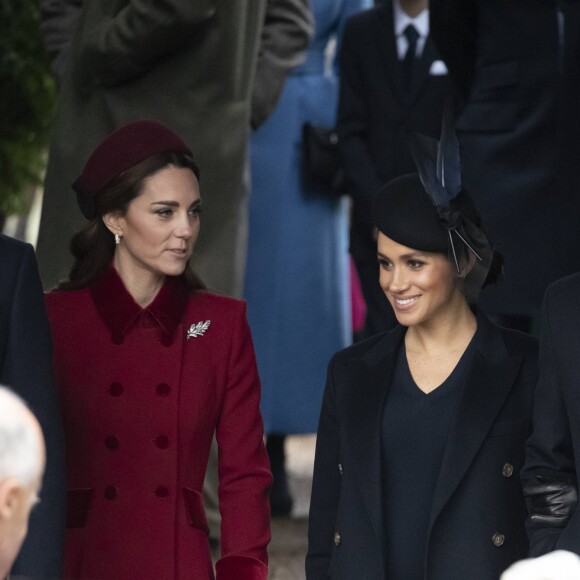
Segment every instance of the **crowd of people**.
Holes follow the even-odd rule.
[[[289,433],[317,433],[305,570],[307,580],[485,580],[577,577],[580,549],[577,470],[580,463],[580,405],[577,398],[580,272],[580,202],[573,173],[580,158],[580,2],[540,0],[379,0],[243,0],[192,2],[41,0],[43,38],[60,91],[50,148],[36,258],[31,246],[0,234],[0,385],[0,436],[0,578],[124,580],[131,579],[267,580],[271,517],[291,515],[293,500],[286,473],[285,440]],[[319,130],[320,147],[332,150],[341,181],[313,183],[304,177],[305,125]],[[353,345],[350,276],[359,281],[367,311],[364,328]]]

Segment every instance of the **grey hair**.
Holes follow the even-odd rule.
[[[0,481],[10,477],[15,477],[22,486],[30,486],[39,475],[42,468],[41,461],[41,450],[42,442],[29,416],[30,412],[25,402],[8,388],[0,385]]]

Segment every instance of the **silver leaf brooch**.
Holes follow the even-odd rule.
[[[187,339],[196,338],[205,334],[209,327],[211,322],[210,320],[204,321],[206,322],[201,321],[197,323],[192,324],[187,332]]]

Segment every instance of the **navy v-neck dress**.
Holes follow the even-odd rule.
[[[425,394],[414,381],[409,368],[404,343],[399,351],[384,409],[382,423],[383,505],[385,513],[386,531],[385,559],[387,580],[422,580],[424,576],[424,566],[427,535],[432,501],[446,444],[449,428],[453,420],[463,388],[466,374],[471,364],[477,338],[476,333],[455,368],[443,383],[430,393]]]

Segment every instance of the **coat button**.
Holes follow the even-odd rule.
[[[497,532],[492,536],[492,542],[495,547],[500,547],[504,544],[505,540],[505,535]]]
[[[338,465],[338,470],[340,475],[343,475],[343,466],[340,462]]]
[[[123,387],[121,383],[117,382],[112,382],[114,383],[111,383],[108,390],[110,395],[116,397],[120,396],[123,392]]]
[[[334,537],[334,542],[337,547],[341,544],[341,536],[339,532],[335,532]]]
[[[167,449],[169,446],[169,441],[168,437],[164,435],[159,435],[155,440],[155,445],[160,449]]]
[[[118,492],[117,494],[117,489],[113,486],[107,486],[104,491],[104,497],[108,500],[113,500],[117,498]]]
[[[161,383],[156,386],[156,394],[159,396],[166,396],[170,394],[171,389],[169,385],[165,383]]]
[[[120,443],[118,438],[114,435],[110,435],[105,438],[105,444],[108,449],[113,450],[119,448]]]
[[[504,477],[509,478],[513,475],[514,469],[513,465],[509,463],[505,463],[502,469],[502,473]]]
[[[155,494],[158,498],[163,499],[167,498],[169,495],[169,489],[165,486],[161,485],[156,488],[155,493]]]

